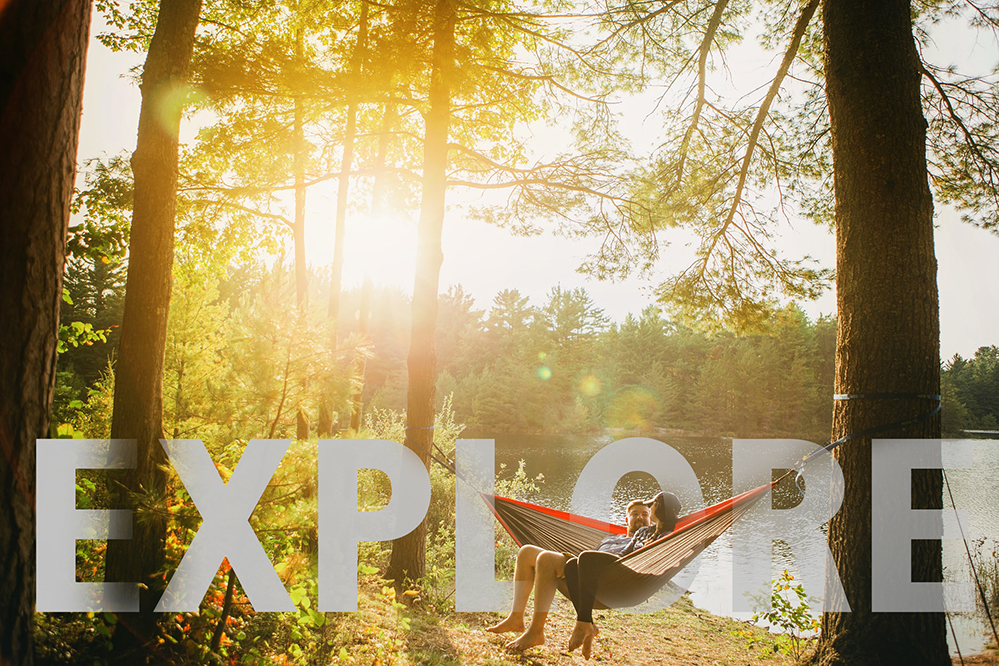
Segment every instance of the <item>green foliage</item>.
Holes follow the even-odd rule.
[[[95,330],[92,324],[78,321],[74,321],[66,325],[60,325],[59,338],[57,349],[58,354],[66,351],[71,347],[76,348],[82,345],[90,346],[97,342],[106,343],[108,333],[110,333],[110,329],[100,330]]]
[[[87,400],[79,409],[74,418],[76,429],[90,438],[110,438],[110,431],[113,406],[114,387],[115,383],[113,365],[109,361],[104,371],[92,389],[89,390]]]
[[[432,463],[429,471],[431,483],[431,502],[425,519],[428,529],[426,553],[426,577],[415,584],[415,590],[425,606],[442,612],[453,607],[455,554],[455,515],[454,510],[455,476],[436,463]],[[368,411],[362,436],[400,442],[404,442],[406,417],[404,413],[376,408]],[[436,414],[434,428],[434,442],[449,458],[453,458],[456,440],[465,427],[456,422],[451,403],[451,396],[445,396],[442,406]],[[384,506],[390,497],[386,477],[383,473],[371,474],[371,470],[364,470],[364,476],[359,478],[359,501],[365,506]]]
[[[795,304],[781,309],[770,318],[767,331],[758,335],[704,334],[675,323],[654,306],[609,326],[599,312],[588,313],[593,304],[585,292],[554,289],[545,308],[534,307],[514,289],[499,293],[483,318],[468,297],[456,290],[443,299],[439,354],[438,399],[452,393],[454,414],[475,434],[596,432],[608,427],[649,433],[661,429],[755,437],[796,437],[821,441],[828,436],[831,416],[836,322],[827,316],[812,323]],[[377,301],[373,307],[370,334],[375,341],[376,356],[369,368],[404,364],[406,347],[395,342],[405,335],[406,322],[392,319]],[[406,374],[368,370],[366,388],[368,404],[382,408],[404,408]],[[560,309],[569,294],[577,303]]]
[[[501,462],[495,485],[495,491],[497,495],[525,501],[536,500],[541,490],[539,484],[544,484],[544,476],[540,473],[534,477],[529,477],[526,471],[526,464],[524,460],[519,460],[516,471],[511,474],[506,465]],[[513,539],[499,523],[495,521],[495,539],[496,549],[494,557],[497,579],[512,580],[519,547]]]
[[[116,348],[124,304],[125,258],[129,234],[132,188],[130,171],[127,160],[120,156],[86,161],[83,172],[85,187],[74,192],[70,211],[83,219],[69,229],[59,334],[56,391],[53,408],[53,420],[62,425],[74,423],[78,412],[99,380]]]
[[[980,347],[971,360],[956,355],[944,364],[941,375],[941,384],[943,400],[942,427],[944,436],[957,437],[963,436],[963,430],[999,430],[999,346]]]
[[[740,632],[743,637],[748,638],[751,649],[760,643],[776,652],[787,654],[798,660],[802,657],[809,643],[817,638],[816,634],[821,626],[818,620],[813,617],[809,603],[814,603],[818,600],[808,598],[802,584],[794,585],[794,577],[786,570],[774,582],[767,605],[765,595],[755,595],[753,599],[757,607],[769,605],[770,610],[760,610],[753,615],[752,620],[754,624],[762,623],[773,632],[762,639],[752,632],[746,631]]]

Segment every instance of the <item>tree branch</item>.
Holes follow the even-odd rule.
[[[718,241],[725,233],[733,219],[741,201],[753,154],[770,107],[779,92],[782,82],[794,59],[808,25],[819,4],[819,0],[810,0],[803,10],[795,26],[791,43],[786,51],[779,69],[771,84],[770,88],[757,113],[740,171],[738,181],[726,219],[722,226],[713,236],[712,242],[702,260],[699,272],[699,279],[703,277],[710,257]]]
[[[729,0],[722,0],[715,5],[715,10],[709,22],[707,30],[700,46],[700,52],[698,64],[698,93],[692,118],[681,143],[675,185],[679,185],[682,181],[685,160],[690,140],[697,126],[702,109],[705,103],[706,81],[706,71],[707,61],[711,46]]]
[[[984,154],[980,145],[976,140],[974,135],[967,126],[955,109],[941,82],[936,78],[924,64],[920,63],[922,74],[928,78],[940,95],[947,109],[948,114],[963,133],[969,147],[979,161],[979,173],[982,178],[995,184],[997,180],[997,174],[990,161]],[[986,173],[983,172],[983,166],[990,171],[990,178],[986,178]]]
[[[293,223],[286,218],[278,214],[268,213],[244,206],[231,201],[222,200],[200,199],[187,200],[187,203],[194,204],[199,204],[209,206],[219,206],[233,209],[249,213],[256,216],[281,222],[290,228],[294,228]]]
[[[512,71],[483,64],[477,64],[478,67],[503,75],[522,80],[536,81],[546,83],[577,99],[588,102],[602,104],[606,104],[606,101],[598,98],[592,98],[579,94],[558,82],[552,75],[545,75],[539,74],[535,75]]]

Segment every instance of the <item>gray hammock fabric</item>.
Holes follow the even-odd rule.
[[[600,576],[597,589],[598,608],[619,608],[637,605],[645,601],[663,587],[680,571],[745,513],[775,485],[775,481],[680,518],[673,532],[625,556],[606,568]],[[482,495],[502,525],[519,545],[531,544],[544,549],[576,556],[582,551],[595,549],[605,536],[627,533],[624,527],[529,503],[497,496]]]

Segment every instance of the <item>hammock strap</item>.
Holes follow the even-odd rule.
[[[413,448],[422,452],[455,475],[460,477],[454,462],[445,454],[431,436],[431,445],[433,449],[436,449],[440,457],[434,454],[433,450],[416,443],[405,434],[403,439]],[[423,427],[416,427],[406,426],[405,431],[416,430],[434,430],[434,425]]]
[[[847,442],[855,439],[868,437],[874,434],[907,427],[929,420],[938,414],[941,410],[941,396],[936,394],[906,393],[891,392],[887,393],[868,393],[834,394],[833,398],[837,401],[856,400],[927,400],[935,402],[936,406],[931,410],[909,419],[876,426],[848,434],[834,441],[827,441],[817,450],[806,456],[798,462],[794,469],[797,473],[795,481],[800,490],[800,484],[801,470],[807,462],[816,456],[825,453],[831,453],[834,449]]]
[[[952,639],[955,647],[957,651],[961,666],[965,666],[965,661],[964,661],[962,652],[961,652],[956,633],[954,629],[953,622],[950,613],[945,613],[950,630]]]
[[[802,459],[795,468],[778,479],[775,485],[795,471],[795,483],[799,491],[804,495],[804,490],[800,484],[803,466],[812,458],[823,453],[830,453],[833,449],[850,440],[864,437],[881,432],[910,426],[930,419],[942,410],[942,395],[932,394],[904,393],[862,393],[860,394],[834,394],[834,400],[888,400],[893,399],[916,400],[928,400],[936,403],[935,408],[916,417],[893,423],[877,426],[847,435],[831,443],[827,440],[820,450],[815,451]],[[999,644],[999,635],[976,567],[962,525],[958,519],[962,539],[980,598],[995,640]],[[956,514],[956,507],[946,471],[942,470],[944,480],[952,506]],[[953,635],[955,646],[957,646],[957,636]],[[953,624],[950,631],[954,634]],[[961,656],[961,664],[965,663]]]

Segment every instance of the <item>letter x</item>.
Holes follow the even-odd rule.
[[[157,612],[196,612],[224,557],[228,559],[255,610],[259,612],[286,612],[297,610],[248,521],[258,501],[290,444],[290,440],[250,440],[227,485],[223,482],[201,440],[161,440],[162,445],[204,521],[181,561],[156,609]]]

